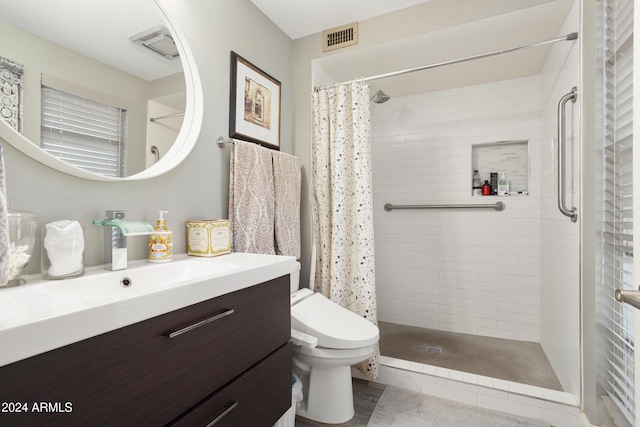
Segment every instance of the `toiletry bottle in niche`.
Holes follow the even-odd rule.
[[[508,181],[506,177],[506,173],[502,172],[499,174],[498,183],[498,195],[501,196],[505,196],[509,194],[509,185]]]
[[[166,224],[166,220],[163,215],[169,212],[167,211],[159,211],[159,218],[157,219],[156,226],[153,233],[151,234],[149,242],[149,261],[158,263],[163,262],[168,262],[172,260],[173,251],[172,232],[167,229]]]
[[[483,185],[482,188],[482,196],[491,195],[491,187],[488,180],[485,180]]]
[[[496,172],[491,172],[490,175],[490,194],[493,195],[497,195],[498,193],[498,173]]]
[[[480,176],[478,170],[474,170],[473,174],[472,183],[472,195],[474,196],[478,196],[482,195],[482,181]]]

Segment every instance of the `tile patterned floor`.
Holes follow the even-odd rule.
[[[340,426],[351,427],[366,427],[376,405],[386,386],[381,384],[373,383],[358,379],[353,380],[355,415],[351,420],[346,423],[340,424]],[[295,427],[314,427],[327,426],[327,424],[318,423],[296,416]]]

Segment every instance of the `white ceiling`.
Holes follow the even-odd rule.
[[[333,81],[344,81],[444,62],[556,38],[561,34],[568,13],[575,0],[521,0],[517,9],[497,13],[495,8],[487,7],[486,17],[466,22],[452,23],[440,29],[390,42],[354,49],[346,48],[316,60],[317,65],[324,70]],[[380,89],[392,97],[406,96],[440,90],[539,75],[551,49],[551,44],[504,54],[378,80],[370,80],[371,94]],[[432,6],[447,4],[448,0],[435,0],[424,6],[430,10]],[[501,0],[483,0],[482,5],[499,5]],[[568,32],[579,30],[575,24]],[[576,42],[561,42],[568,46]],[[516,0],[509,0],[513,6]]]
[[[293,40],[349,23],[361,21],[419,4],[427,2],[432,0],[296,0],[250,0]]]
[[[373,46],[340,49],[324,55],[315,62],[337,82],[420,66],[552,38],[559,34],[573,0],[391,0],[250,0],[294,40],[351,22],[360,22],[360,32],[384,33],[390,25],[384,15],[393,11],[414,7],[410,17],[426,27],[423,34]],[[39,0],[37,9],[31,1],[0,0],[1,20],[20,27],[148,80],[180,72],[180,61],[169,62],[140,48],[128,40],[131,35],[163,23],[153,0]],[[533,49],[482,60],[371,82],[372,91],[382,89],[393,97],[525,76],[539,73],[550,48]],[[470,9],[477,9],[472,19],[464,19]],[[461,4],[467,4],[465,10],[453,9]],[[450,17],[445,23],[441,16]]]
[[[140,32],[164,23],[158,9],[153,0],[37,0],[37,8],[32,1],[0,0],[0,20],[33,33],[54,42],[149,81],[180,72],[182,68],[179,60],[168,61],[129,41],[129,37]]]
[[[560,35],[574,0],[392,0],[250,0],[293,40],[352,22],[358,22],[360,36],[384,39],[385,32],[395,30],[392,26],[403,25],[425,28],[421,34],[385,43],[378,43],[335,50],[313,61],[322,70],[325,81],[320,81],[314,76],[315,85],[381,74],[453,60],[555,38]],[[369,82],[372,93],[379,89],[395,97],[535,75],[540,73],[552,46],[544,46],[462,63]],[[382,15],[412,6],[401,22],[395,17]],[[567,32],[579,30],[577,24]]]

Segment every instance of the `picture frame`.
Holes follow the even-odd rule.
[[[20,133],[23,133],[23,117],[24,91],[23,86],[24,70],[24,66],[10,59],[0,56],[0,87],[3,91],[0,91],[0,118],[4,119],[10,126]]]
[[[229,129],[230,137],[256,143],[276,150],[280,149],[281,84],[281,82],[263,71],[236,53],[232,51],[231,56],[230,109]]]

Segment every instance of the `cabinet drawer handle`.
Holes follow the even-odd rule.
[[[226,309],[218,314],[214,316],[198,322],[186,327],[173,331],[168,332],[168,338],[174,338],[180,335],[200,327],[204,325],[220,319],[234,313],[234,309]]]
[[[238,406],[238,402],[228,401],[224,406],[226,409],[219,415],[216,418],[206,425],[206,427],[210,427],[215,425],[216,424],[227,415],[234,409]]]

